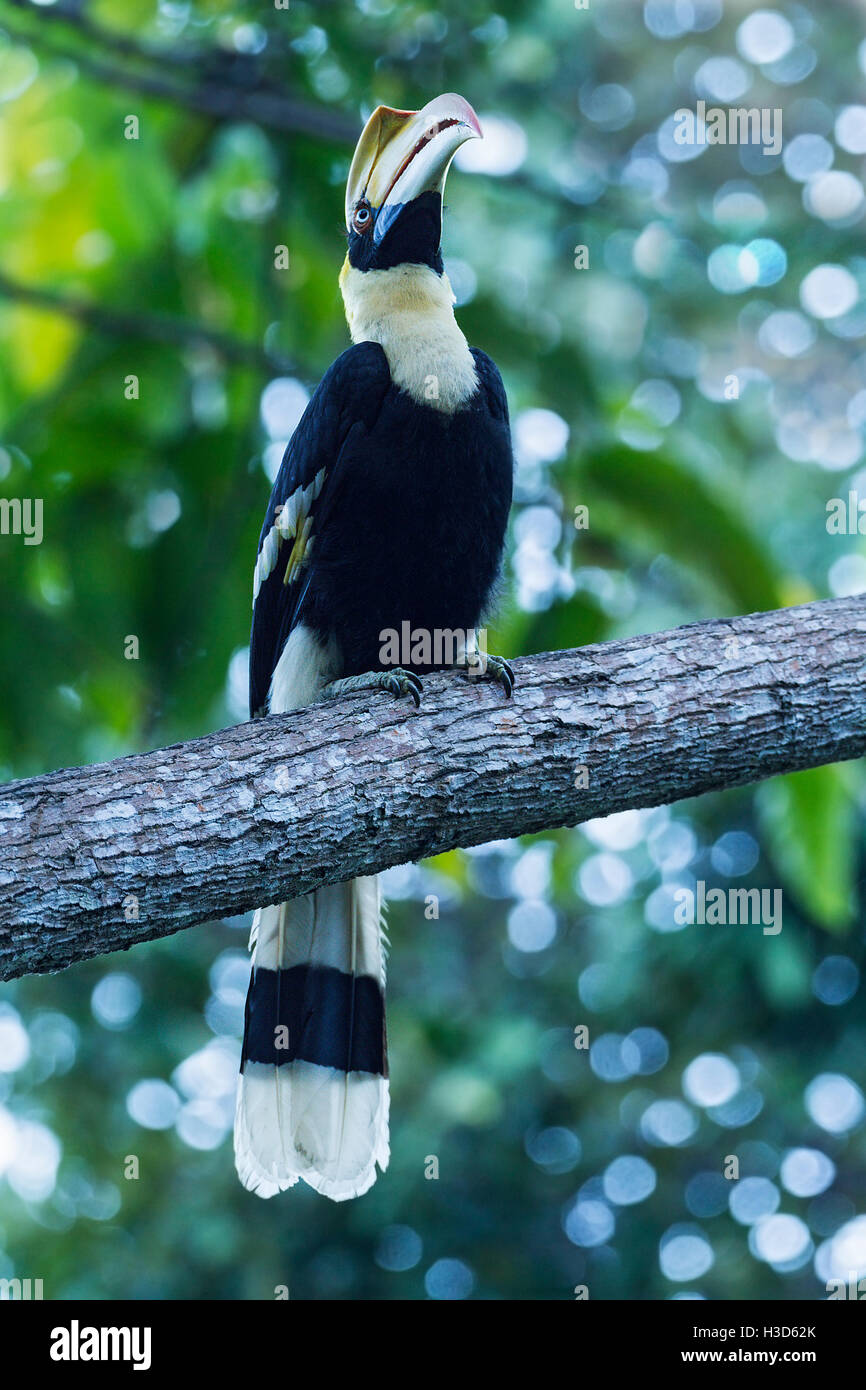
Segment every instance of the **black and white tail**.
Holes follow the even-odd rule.
[[[384,1003],[385,945],[378,878],[371,877],[326,887],[301,898],[256,912],[249,944],[254,953],[247,1005],[235,1128],[235,1160],[243,1186],[267,1198],[302,1179],[319,1192],[339,1202],[365,1193],[376,1179],[376,1163],[384,1171],[389,1159],[388,1117],[389,1101]]]

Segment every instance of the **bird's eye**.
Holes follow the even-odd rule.
[[[369,204],[361,202],[355,210],[353,216],[353,227],[356,232],[363,233],[368,230],[372,222],[372,212]]]

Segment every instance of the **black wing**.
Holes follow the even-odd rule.
[[[391,382],[385,351],[376,343],[362,343],[349,348],[336,360],[320,382],[289,443],[269,501],[260,537],[254,580],[253,614],[250,659],[250,710],[252,717],[265,710],[273,672],[288,636],[298,622],[310,577],[316,527],[325,524],[328,504],[333,499],[341,452],[352,429],[371,429]]]
[[[475,362],[478,379],[492,416],[508,425],[509,419],[508,403],[504,385],[497,366],[489,356],[480,349],[472,347],[471,352]]]

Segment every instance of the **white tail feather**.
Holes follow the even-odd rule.
[[[319,1192],[339,1201],[364,1194],[375,1181],[377,1164],[384,1171],[389,1161],[388,1119],[389,1095],[387,1079],[368,1072],[347,1072],[298,1059],[280,1066],[248,1061],[239,1083],[235,1128],[235,1155],[238,1174],[244,1186],[266,1198],[303,1180]],[[384,989],[386,962],[378,879],[366,878],[324,888],[303,898],[257,911],[251,935],[254,965],[273,970],[306,963],[332,967],[351,974],[372,976]]]

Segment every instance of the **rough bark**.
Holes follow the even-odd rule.
[[[42,972],[337,881],[463,846],[579,822],[625,808],[660,804],[788,771],[861,756],[866,749],[866,602],[850,597],[517,660],[517,688],[510,702],[495,685],[469,686],[451,674],[427,677],[422,708],[371,693],[227,729],[194,741],[94,766],[69,770],[0,786],[0,978]]]

